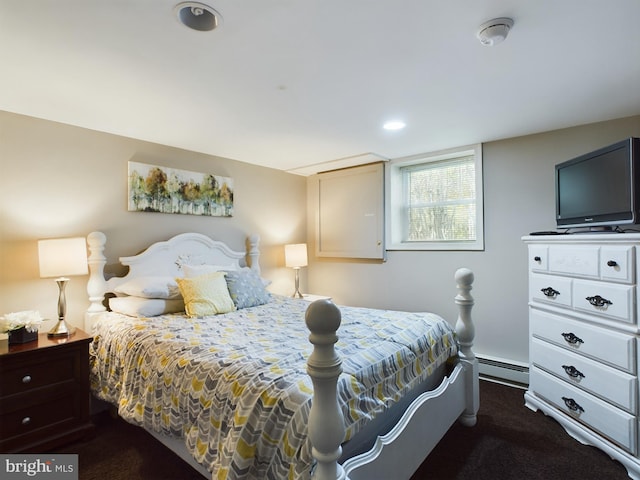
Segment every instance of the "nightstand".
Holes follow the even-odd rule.
[[[303,298],[300,300],[304,300],[310,302],[314,302],[314,301],[323,299],[327,300],[331,300],[331,296],[326,296],[310,294],[303,294]]]
[[[93,427],[90,418],[89,347],[92,338],[79,328],[70,338],[48,338],[46,333],[38,335],[38,341],[17,345],[8,345],[8,340],[0,340],[0,451],[4,453],[43,453],[67,442],[79,439],[92,433]]]

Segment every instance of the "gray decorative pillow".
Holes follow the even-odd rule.
[[[266,290],[262,280],[257,273],[249,269],[242,269],[240,270],[226,272],[225,278],[230,295],[237,309],[240,309],[255,306],[262,305],[269,302],[271,297],[269,292]]]

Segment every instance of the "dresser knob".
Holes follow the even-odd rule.
[[[583,340],[576,336],[575,334],[571,333],[562,333],[563,338],[569,343],[573,345],[584,343]]]
[[[614,267],[618,266],[617,262],[613,260],[609,260],[608,262],[607,260],[607,265],[610,267]]]
[[[569,410],[576,413],[584,413],[584,410],[574,399],[566,397],[562,397],[562,399]]]
[[[27,384],[31,382],[32,378],[30,375],[25,375],[22,379],[22,383],[25,384]]]
[[[571,366],[563,365],[562,367],[569,376],[573,378],[585,378],[584,374],[582,373],[573,366]]]
[[[612,305],[611,301],[600,296],[600,295],[590,297],[586,297],[586,299],[592,306],[599,307],[603,307],[607,305]]]
[[[31,421],[31,418],[29,417],[24,417],[21,422],[23,426],[24,425],[29,425]]]
[[[535,256],[534,259],[534,261],[539,262],[541,261],[541,257],[539,256]]]

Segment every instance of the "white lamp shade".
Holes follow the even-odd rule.
[[[60,277],[76,275],[84,275],[88,273],[86,240],[82,237],[75,238],[51,239],[38,241],[40,277]]]
[[[307,252],[307,245],[303,243],[301,244],[291,244],[285,245],[285,261],[286,267],[294,268],[298,268],[303,267],[308,265]]]

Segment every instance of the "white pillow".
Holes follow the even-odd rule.
[[[128,295],[137,297],[163,299],[180,299],[181,297],[178,286],[174,278],[169,276],[142,276],[126,282],[116,287],[113,291],[117,294]]]
[[[182,265],[182,270],[184,274],[185,278],[194,278],[206,274],[221,271],[234,271],[239,269],[238,265],[233,264],[227,265],[216,265],[203,264],[199,265]]]
[[[181,312],[185,310],[185,306],[183,300],[179,299],[162,299],[156,298],[152,299],[130,296],[125,297],[113,297],[109,299],[109,306],[112,311],[126,315],[136,317],[151,317],[164,314]]]

